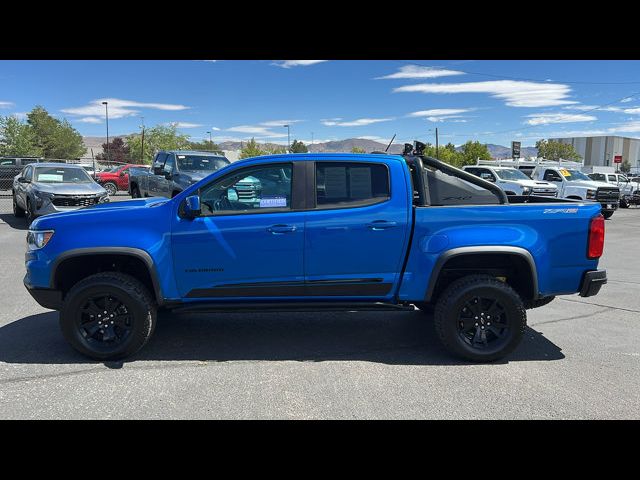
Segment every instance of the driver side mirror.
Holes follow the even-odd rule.
[[[163,175],[163,167],[154,166],[153,169],[153,174],[156,175]]]
[[[190,218],[192,219],[201,215],[201,210],[200,197],[197,195],[193,195],[186,198],[183,209],[185,218]]]
[[[29,180],[24,177],[19,177],[18,180],[19,183],[28,184],[26,183],[31,183],[30,180]]]
[[[119,176],[122,177],[126,176],[128,174],[125,172],[120,172]]]

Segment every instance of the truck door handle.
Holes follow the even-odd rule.
[[[280,235],[282,234],[295,232],[298,228],[294,225],[290,225],[278,224],[279,225],[274,225],[267,228],[268,229],[266,230],[275,235]]]
[[[377,221],[367,224],[368,228],[374,231],[378,231],[388,229],[397,226],[397,222],[393,222],[381,220]]]

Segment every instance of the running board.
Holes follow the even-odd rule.
[[[219,303],[201,303],[177,307],[170,310],[174,313],[235,313],[258,312],[324,312],[347,311],[414,311],[413,305],[402,305],[379,302],[314,302],[310,303],[292,302],[285,303],[281,302],[257,303]]]

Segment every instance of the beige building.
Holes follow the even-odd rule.
[[[590,137],[551,138],[550,140],[573,145],[576,151],[583,157],[585,166],[616,166],[614,162],[614,157],[621,154],[623,162],[628,160],[634,171],[640,166],[640,139],[627,137],[613,136],[594,136]]]

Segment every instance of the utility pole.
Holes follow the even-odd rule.
[[[141,163],[144,163],[144,138],[145,132],[144,117],[140,117],[142,121],[142,125],[141,126],[142,130],[141,143],[141,160],[140,158]]]
[[[314,132],[311,132],[311,137],[312,141],[311,144],[314,145]]]
[[[110,156],[109,139],[108,118],[108,102],[103,100],[102,104],[105,105],[106,121],[106,130],[107,138],[106,136],[107,150],[107,161],[110,161]]]
[[[438,129],[436,126],[435,130],[436,142],[436,159],[439,159],[439,148],[438,133]]]
[[[290,134],[290,125],[286,124],[288,125],[283,125],[283,127],[286,127],[288,132],[288,136],[287,153],[291,153]]]

